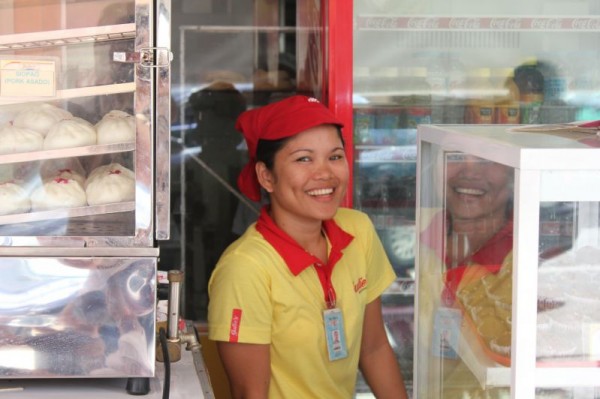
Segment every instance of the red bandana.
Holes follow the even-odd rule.
[[[238,178],[238,186],[241,192],[249,198],[255,201],[260,201],[260,187],[255,170],[257,145],[259,140],[275,140],[293,136],[310,128],[326,124],[332,124],[343,128],[343,123],[324,105],[315,98],[299,95],[295,95],[271,104],[258,108],[246,111],[239,116],[236,122],[236,129],[243,133],[248,149],[249,161],[243,169]]]

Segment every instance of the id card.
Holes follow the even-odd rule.
[[[324,310],[324,318],[325,330],[328,354],[330,361],[346,358],[348,354],[345,335],[343,318],[341,310],[337,308]]]
[[[457,351],[462,320],[462,313],[457,309],[445,308],[441,308],[436,311],[434,322],[432,348],[434,356],[443,358],[454,359],[458,358]]]

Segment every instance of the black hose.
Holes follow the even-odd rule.
[[[168,345],[166,335],[164,328],[159,328],[159,338],[163,354],[164,366],[164,377],[163,392],[162,399],[169,399],[170,395],[170,361],[168,349]]]

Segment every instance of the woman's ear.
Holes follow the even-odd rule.
[[[263,162],[257,162],[255,166],[256,175],[257,175],[259,183],[269,194],[273,191],[274,177],[272,173],[266,166]]]

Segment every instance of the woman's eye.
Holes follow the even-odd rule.
[[[306,156],[302,156],[304,157],[300,157],[295,161],[300,162],[308,162],[310,161],[310,157]]]
[[[330,159],[335,161],[336,160],[340,160],[344,158],[344,155],[340,154],[334,154],[336,155],[332,155]]]

